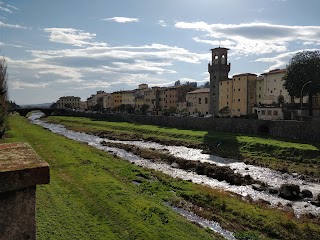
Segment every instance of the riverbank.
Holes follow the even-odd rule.
[[[243,200],[239,197],[203,186],[185,181],[172,178],[156,171],[143,169],[109,154],[86,145],[69,140],[36,126],[28,124],[26,119],[15,116],[10,119],[11,130],[8,135],[12,136],[6,141],[28,141],[35,149],[41,157],[51,165],[51,185],[38,187],[38,239],[134,239],[218,239],[211,232],[203,229],[187,221],[177,214],[166,205],[169,202],[180,207],[187,208],[206,218],[217,221],[226,229],[238,233],[238,236],[256,236],[250,239],[317,239],[320,233],[319,225],[313,220],[305,218],[296,219],[292,213],[267,208],[262,204],[253,204]]]
[[[46,121],[63,124],[69,129],[94,134],[101,137],[106,137],[117,140],[142,140],[157,142],[166,145],[171,145],[184,146],[202,149],[207,153],[218,156],[236,159],[246,163],[269,168],[282,172],[295,173],[302,175],[302,177],[316,180],[320,178],[320,142],[302,142],[286,139],[281,139],[252,135],[246,135],[208,131],[203,131],[185,130],[173,128],[167,128],[150,125],[145,125],[122,122],[112,122],[91,120],[90,118],[56,116],[47,118]]]

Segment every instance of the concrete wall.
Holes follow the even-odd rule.
[[[201,118],[165,116],[151,116],[131,115],[109,114],[98,114],[79,112],[68,112],[65,114],[72,116],[78,116],[110,121],[122,121],[136,123],[156,125],[166,127],[170,127],[187,129],[206,130],[214,130],[224,132],[229,132],[247,134],[261,134],[266,133],[273,136],[295,139],[313,141],[319,141],[320,131],[320,120],[316,121],[301,122],[297,121],[272,121],[253,119],[227,118]]]

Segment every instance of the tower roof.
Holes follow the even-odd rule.
[[[221,47],[217,47],[219,48],[214,48],[209,50],[214,51],[222,51],[220,50],[227,51],[231,49]]]

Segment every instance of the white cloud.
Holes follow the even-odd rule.
[[[120,17],[113,17],[111,18],[106,18],[101,20],[106,21],[112,21],[120,23],[136,22],[139,22],[139,19],[137,18]]]
[[[13,24],[2,23],[4,22],[0,21],[0,28],[8,28],[23,29],[27,29],[27,27],[24,27],[17,24],[13,25]]]
[[[49,85],[51,84],[47,82],[45,83],[40,82],[38,83],[31,83],[23,82],[19,80],[13,80],[15,81],[10,81],[10,83],[9,83],[12,87],[12,89],[17,89],[34,88],[45,88]]]
[[[219,40],[226,45],[226,47],[232,47],[235,54],[243,55],[262,54],[277,52],[278,53],[287,51],[289,43],[299,40],[320,43],[320,26],[298,26],[278,25],[266,23],[260,23],[256,22],[252,23],[234,24],[208,24],[204,22],[176,22],[175,27],[183,29],[190,29],[203,32],[207,34],[194,38],[195,41],[208,44],[218,43]],[[225,46],[222,43],[221,46]]]
[[[7,13],[12,13],[12,11],[10,9],[0,6],[0,11],[9,12]]]
[[[11,5],[7,4],[3,2],[0,2],[0,11],[3,11],[9,13],[13,13],[13,10],[19,10],[19,9]]]
[[[50,41],[55,42],[67,44],[70,44],[74,46],[83,46],[87,45],[100,46],[104,46],[108,45],[106,43],[102,43],[92,42],[90,41],[95,38],[96,34],[94,34],[71,28],[45,28],[44,31],[50,33]]]
[[[159,19],[158,24],[163,27],[167,27],[167,25],[164,20],[160,20]]]
[[[265,69],[265,71],[269,71],[275,69],[281,68],[285,68],[287,64],[289,64],[290,59],[296,54],[299,52],[306,51],[311,51],[320,50],[320,49],[302,49],[304,50],[300,50],[289,52],[283,53],[276,56],[275,57],[263,58],[256,59],[255,62],[261,62],[270,63],[274,64],[272,65],[267,69]]]
[[[21,45],[9,44],[1,42],[0,41],[0,46],[8,46],[20,48],[23,47]]]

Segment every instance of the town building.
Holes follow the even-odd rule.
[[[186,100],[186,95],[187,93],[196,89],[196,86],[192,83],[188,83],[186,84],[169,87],[161,88],[159,90],[159,108],[163,110],[176,109],[177,109],[178,103],[181,102],[185,102]]]
[[[208,88],[203,88],[201,89],[197,89],[186,94],[186,98],[188,114],[191,115],[205,115],[209,114],[209,101],[210,89]]]
[[[113,95],[111,93],[107,93],[107,94],[103,96],[103,109],[109,111],[113,109],[114,108],[114,104]]]
[[[65,97],[60,97],[58,101],[56,102],[57,108],[62,109],[80,109],[80,97],[70,96],[63,96]]]
[[[232,96],[231,115],[234,116],[246,116],[252,114],[253,109],[254,105],[256,102],[256,85],[257,75],[255,74],[249,73],[246,73],[242,74],[234,75],[232,79],[232,84],[233,88],[232,92]]]
[[[152,88],[145,89],[144,92],[144,103],[149,106],[148,108],[148,112],[152,113],[152,114],[156,115],[159,110],[159,91],[160,87],[150,87]]]
[[[107,95],[108,93],[105,92],[100,90],[101,91],[97,91],[96,94],[92,94],[87,100],[87,105],[88,109],[91,109],[97,106],[97,104],[101,105],[100,108],[103,108],[103,96]]]
[[[115,109],[119,108],[122,103],[122,91],[117,91],[110,94],[112,94],[113,106],[114,110]]]

